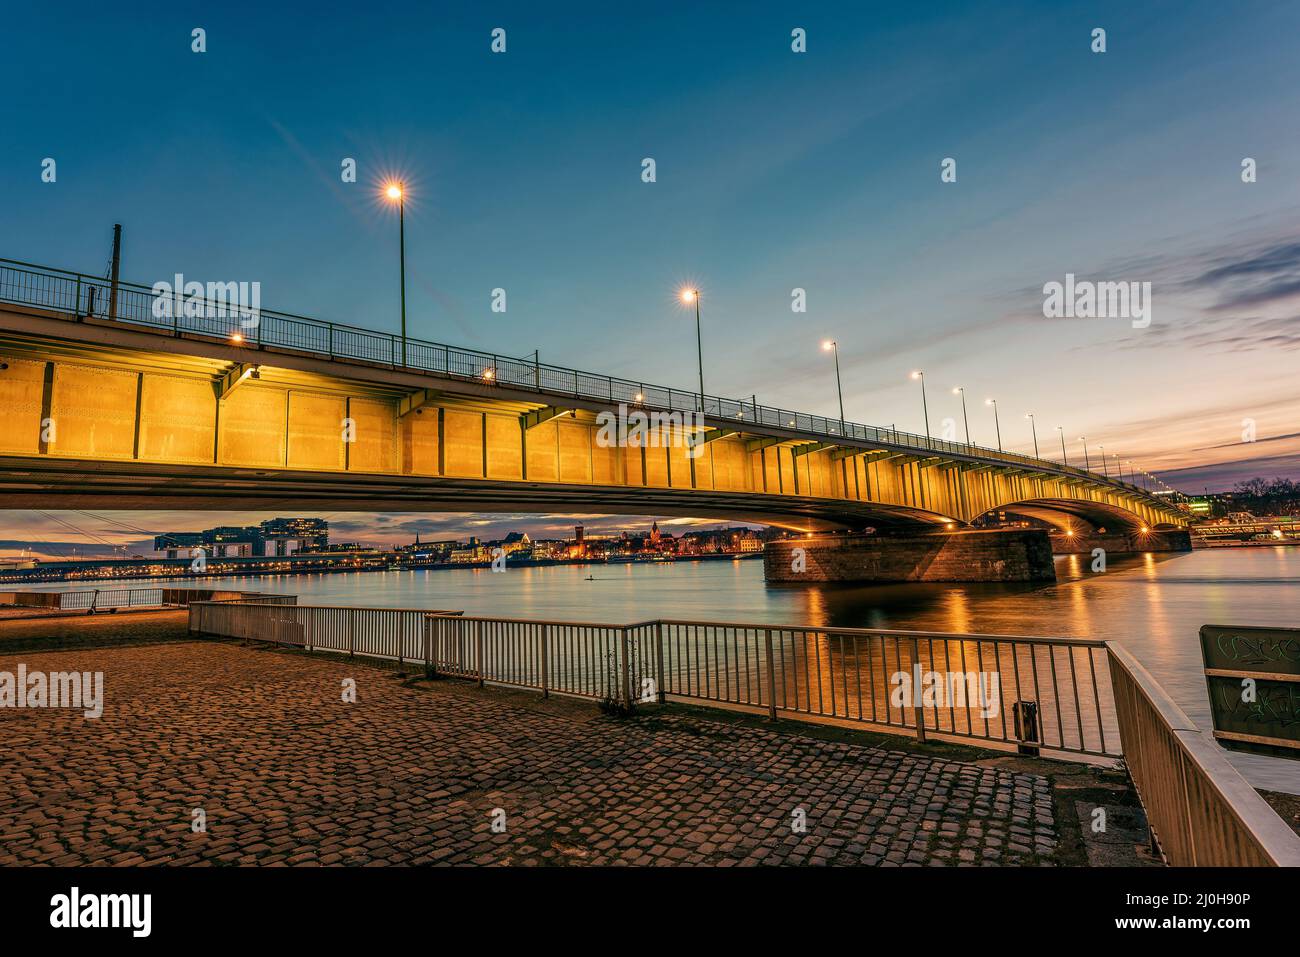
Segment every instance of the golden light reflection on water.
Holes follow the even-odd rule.
[[[956,632],[969,633],[972,629],[969,599],[965,591],[959,588],[955,588],[947,594],[948,606],[948,619],[951,623],[951,630]]]

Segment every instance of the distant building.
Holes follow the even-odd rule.
[[[189,557],[191,549],[205,545],[204,532],[181,532],[179,533],[169,533],[155,537],[154,544],[154,550],[158,552],[164,552],[167,559],[174,559],[180,557]]]
[[[262,554],[270,556],[280,556],[289,555],[299,552],[317,552],[323,550],[329,543],[328,521],[322,519],[310,518],[277,518],[261,523],[260,530],[265,545]]]
[[[532,542],[527,533],[512,532],[501,541],[500,546],[506,554],[511,554],[517,552],[531,551],[532,546]]]
[[[172,532],[155,537],[153,550],[164,553],[167,558],[189,557],[193,549],[201,547],[211,557],[289,556],[300,552],[318,552],[328,550],[328,521],[314,518],[275,518],[254,526],[239,527],[229,526],[216,527],[199,532]]]

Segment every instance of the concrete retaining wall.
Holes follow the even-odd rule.
[[[787,583],[834,582],[991,582],[1056,581],[1051,542],[1045,530],[1011,530],[967,531],[909,536],[859,535],[825,535],[769,542],[765,548],[765,575],[768,582]]]

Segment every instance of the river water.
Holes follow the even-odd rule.
[[[207,585],[297,594],[303,604],[454,609],[477,615],[559,620],[623,623],[659,618],[1114,639],[1125,644],[1202,730],[1212,727],[1197,631],[1203,623],[1300,627],[1300,548],[1278,546],[1199,550],[1191,553],[1111,558],[1104,573],[1090,573],[1088,556],[1059,557],[1057,584],[940,584],[768,586],[759,560],[741,560],[511,568],[502,574],[483,569],[381,572],[202,580]],[[1227,752],[1231,760],[1257,786],[1300,793],[1300,762]]]

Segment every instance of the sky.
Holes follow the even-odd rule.
[[[674,299],[683,283],[700,288],[707,391],[815,413],[838,414],[834,372],[821,340],[838,341],[847,418],[923,432],[921,392],[909,372],[924,368],[932,429],[965,432],[956,386],[965,387],[972,441],[996,445],[989,397],[997,398],[1004,447],[1033,453],[1027,411],[1035,412],[1041,453],[1080,462],[1100,444],[1186,490],[1223,489],[1254,475],[1300,477],[1300,226],[1300,57],[1300,5],[1286,2],[721,4],[202,4],[24,4],[7,11],[0,52],[6,107],[0,126],[0,257],[103,274],[115,221],[124,225],[123,278],[146,284],[181,273],[191,280],[260,282],[264,307],[395,332],[398,322],[397,221],[377,190],[392,175],[407,182],[406,251],[410,335],[460,345],[693,389],[695,317]],[[1139,329],[1127,318],[1044,318],[1044,285],[1070,275],[1093,281],[1151,282],[1151,324]],[[57,525],[34,513],[0,514],[0,541],[58,540]],[[470,535],[479,520],[538,530],[573,517],[440,515],[429,524]],[[222,517],[119,513],[116,519],[158,530],[223,523]],[[383,539],[405,516],[352,516],[358,538]],[[506,52],[491,52],[493,28],[505,29]],[[495,288],[506,290],[506,313],[491,311]],[[807,312],[792,311],[792,290],[805,290]],[[1106,52],[1092,52],[1094,28],[1106,30]],[[56,182],[41,181],[44,159],[56,160]],[[791,50],[794,29],[806,31],[806,53]],[[206,52],[192,52],[194,28],[205,30]],[[358,165],[355,184],[340,177],[347,158]],[[942,181],[943,160],[955,160],[956,181]],[[655,160],[655,182],[643,182],[644,159]],[[1254,160],[1255,182],[1242,182],[1244,159]]]

